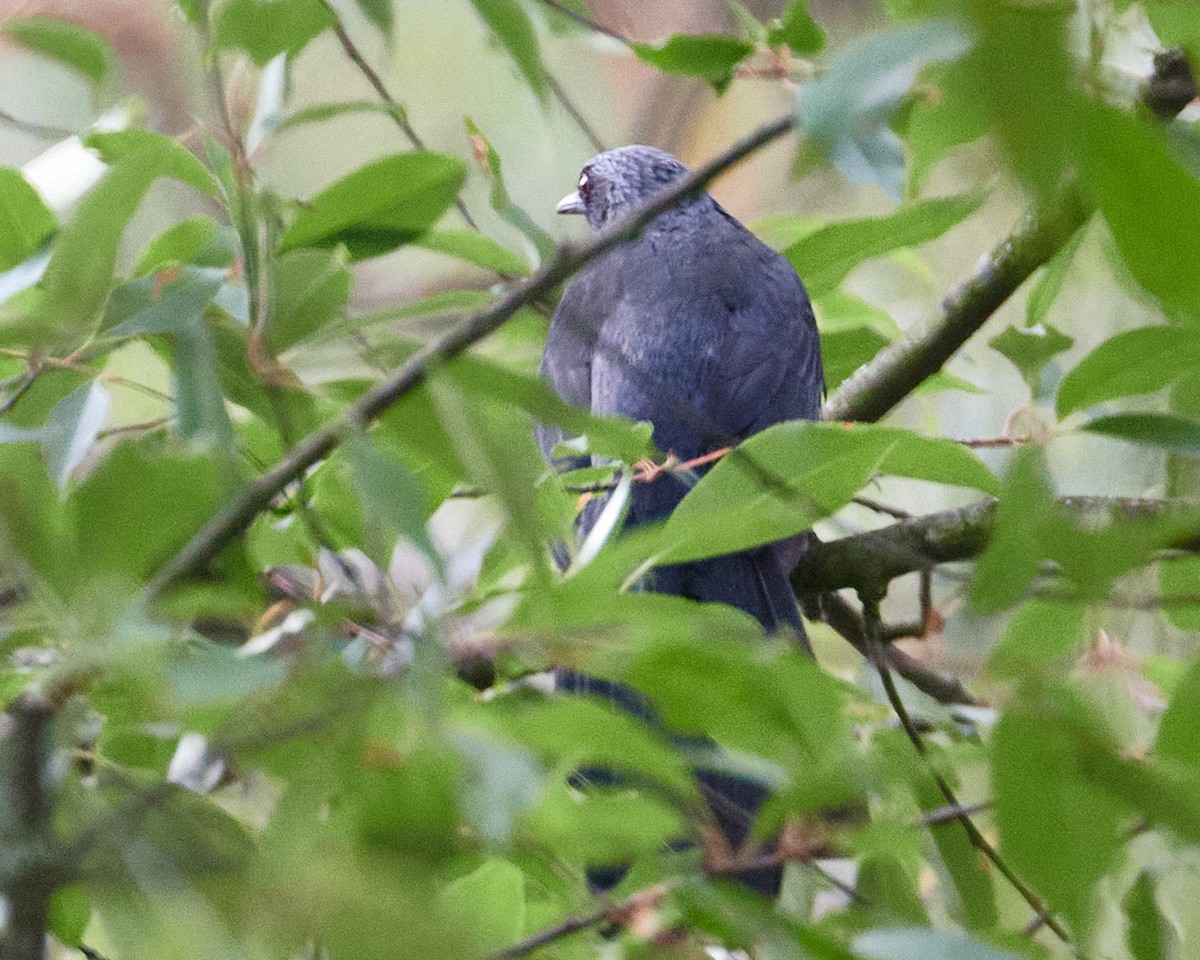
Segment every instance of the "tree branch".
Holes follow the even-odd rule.
[[[1049,260],[1087,220],[1091,212],[1072,183],[1061,189],[1043,211],[1029,210],[1011,234],[986,255],[976,272],[942,301],[939,318],[886,348],[842,383],[823,407],[823,418],[833,420],[876,422],[943,365],[1038,268]]]
[[[577,246],[564,243],[539,272],[525,284],[515,288],[416,354],[391,375],[368,391],[335,420],[305,437],[275,466],[257,478],[207,522],[148,583],[143,596],[153,600],[174,580],[197,573],[251,524],[279,493],[349,438],[364,432],[377,417],[423,383],[434,367],[449,360],[500,327],[523,306],[548,293],[595,258],[618,245],[634,238],[661,212],[705,188],[715,178],[741,160],[789,132],[796,122],[790,113],[759,128],[704,165],[672,183],[637,211]]]
[[[866,589],[879,587],[900,576],[944,563],[971,559],[979,555],[986,546],[995,522],[997,501],[989,497],[966,506],[901,521],[879,529],[826,542],[812,542],[793,573],[792,583],[799,594],[813,594],[845,588]],[[1157,500],[1090,496],[1059,497],[1057,505],[1078,523],[1087,524],[1117,517],[1127,520],[1165,520],[1174,515],[1183,520],[1200,516],[1200,502],[1178,499]],[[1188,531],[1187,523],[1175,541],[1161,545],[1166,548],[1200,552],[1200,538]]]

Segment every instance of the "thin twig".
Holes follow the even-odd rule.
[[[615,40],[627,46],[632,46],[633,41],[619,32],[608,27],[556,0],[540,0],[544,5],[556,11],[563,16],[586,28]]]
[[[0,404],[0,417],[10,412],[32,386],[41,372],[41,367],[30,367],[22,377],[18,384]]]
[[[6,111],[0,111],[0,122],[31,135],[48,140],[61,140],[76,136],[76,131],[63,127],[21,119],[14,116]]]
[[[673,182],[634,213],[577,246],[563,245],[532,279],[510,291],[442,337],[417,352],[390,377],[370,389],[334,421],[305,437],[275,466],[246,487],[239,496],[216,513],[158,573],[145,587],[146,597],[155,598],[169,584],[183,576],[197,573],[269,506],[276,495],[349,438],[360,434],[380,415],[425,381],[432,368],[450,360],[499,328],[523,306],[548,293],[596,257],[640,234],[654,218],[680,201],[704,189],[707,184],[736,163],[792,130],[795,120],[790,113],[759,128],[698,169]]]
[[[930,765],[929,772],[946,802],[954,811],[953,817],[961,824],[973,846],[984,855],[1059,939],[1066,943],[1070,942],[1069,935],[1042,903],[1041,898],[1019,878],[990,842],[983,835],[944,777]],[[888,700],[903,729],[920,756],[928,761],[928,748],[923,737],[905,706],[894,681],[880,635],[879,594],[860,592],[871,659],[879,675]]]
[[[378,73],[365,58],[349,34],[342,19],[330,0],[319,0],[332,19],[333,30],[345,54],[368,82],[386,106],[388,115],[413,146],[419,150],[427,150],[426,144],[408,120],[405,109],[392,95]],[[469,228],[478,231],[479,227],[461,198],[455,197],[455,207]]]
[[[607,149],[604,143],[576,105],[556,77],[547,69],[542,69],[548,86],[556,99],[579,128],[594,150],[598,153],[602,153]]]

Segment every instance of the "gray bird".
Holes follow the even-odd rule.
[[[658,215],[638,238],[594,260],[574,277],[561,299],[548,332],[541,373],[567,403],[603,414],[617,414],[652,423],[656,446],[686,461],[727,446],[782,420],[818,418],[824,382],[818,335],[807,292],[792,266],[731,216],[708,193],[701,193]],[[788,575],[799,551],[796,538],[746,552],[657,569],[646,585],[650,590],[734,606],[754,616],[769,633],[788,625],[807,647]],[[558,203],[557,213],[582,215],[597,230],[629,213],[688,170],[675,157],[659,149],[636,145],[603,152],[584,165],[577,190]],[[670,474],[634,487],[627,522],[636,524],[665,518],[689,490],[686,478]],[[547,457],[561,435],[543,427],[538,438]]]
[[[594,260],[574,277],[561,299],[550,326],[540,372],[566,402],[585,409],[651,422],[657,447],[687,461],[742,440],[779,421],[817,418],[824,384],[818,336],[807,291],[789,263],[754,236],[704,192],[658,215],[639,237]],[[654,570],[646,588],[702,601],[728,603],[754,616],[769,633],[788,626],[808,649],[788,575],[798,552],[798,537],[748,551]],[[691,750],[708,743],[716,764],[697,764],[694,773],[719,828],[735,850],[748,840],[750,825],[769,792],[761,783],[721,771],[718,748],[703,738],[677,737],[660,724],[650,703],[620,684],[561,668],[556,673],[558,689],[605,698]],[[624,216],[688,171],[674,156],[649,146],[631,146],[599,154],[584,166],[577,191],[558,203],[558,213],[583,215],[596,230]],[[633,488],[627,522],[637,524],[666,518],[690,488],[683,476],[669,474]],[[771,897],[779,892],[783,868],[771,865],[744,870],[736,876],[745,886]],[[627,867],[618,864],[587,869],[592,889],[604,890],[619,882]],[[625,782],[616,769],[577,770],[578,781],[603,786]],[[562,434],[553,428],[539,427],[538,439],[548,459]],[[600,511],[592,508],[580,520],[585,530]]]

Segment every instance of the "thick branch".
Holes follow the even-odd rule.
[[[1028,211],[1016,229],[984,258],[974,275],[943,299],[937,320],[893,343],[844,382],[827,401],[822,412],[826,420],[876,422],[942,366],[1026,280],[1036,269],[1047,262],[1087,220],[1091,211],[1072,184],[1061,190],[1042,212]]]
[[[826,542],[812,542],[793,574],[793,584],[800,594],[813,594],[845,588],[878,588],[899,576],[949,562],[973,559],[985,549],[995,521],[997,502],[990,498],[959,508],[905,520],[871,531]],[[1184,520],[1200,513],[1200,503],[1187,500],[1156,500],[1081,496],[1059,498],[1059,507],[1079,523],[1097,522],[1116,517],[1132,520],[1162,520],[1174,515]],[[1200,550],[1200,539],[1189,532],[1190,526],[1184,523],[1177,542],[1165,543],[1161,547],[1195,551]]]
[[[329,454],[345,440],[362,432],[380,415],[424,382],[432,368],[456,356],[500,327],[522,307],[547,294],[596,257],[638,235],[658,214],[697,192],[730,167],[790,131],[796,120],[789,114],[759,128],[704,165],[669,185],[638,211],[577,246],[564,244],[537,274],[411,357],[393,374],[367,392],[332,423],[315,431],[299,442],[284,459],[254,481],[204,525],[146,586],[146,597],[155,599],[172,581],[196,573],[245,530],[284,488]]]

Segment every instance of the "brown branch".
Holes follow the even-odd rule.
[[[995,522],[997,501],[989,498],[962,507],[901,521],[879,529],[826,542],[813,542],[801,559],[791,578],[799,594],[817,594],[844,588],[873,589],[903,575],[945,563],[973,559],[985,549]],[[1101,522],[1111,518],[1161,520],[1177,515],[1182,521],[1200,515],[1200,502],[1180,499],[1149,499],[1084,496],[1058,498],[1058,507],[1080,523]],[[1200,552],[1200,540],[1184,523],[1176,541],[1161,545],[1165,548]]]
[[[51,810],[45,783],[45,767],[50,753],[50,728],[55,706],[42,694],[27,692],[16,699],[7,709],[12,725],[5,739],[9,742],[6,798],[10,805],[8,829],[2,843],[10,852],[12,874],[4,877],[3,890],[9,909],[6,937],[0,944],[0,960],[42,960],[45,954],[49,901],[62,876],[50,825]]]
[[[1089,218],[1092,209],[1084,203],[1073,183],[1061,189],[1042,211],[1029,210],[1015,230],[986,256],[974,275],[947,296],[941,303],[939,317],[927,326],[910,333],[881,352],[840,385],[823,407],[824,419],[871,422],[879,420],[945,363],[1039,267],[1047,262]]]
[[[1034,911],[1037,917],[1065,943],[1071,942],[1068,934],[1043,904],[1041,898],[1019,878],[990,842],[983,835],[946,780],[932,765],[928,765],[929,772],[948,805],[955,810],[954,817],[962,826],[972,844],[1001,874]],[[928,747],[906,708],[895,684],[888,661],[888,657],[879,634],[879,593],[864,592],[859,594],[863,604],[870,658],[878,672],[887,697],[902,727],[919,755],[928,762]]]
[[[302,439],[279,463],[247,486],[239,496],[215,514],[144,588],[147,598],[155,598],[174,580],[197,573],[251,524],[284,488],[337,448],[343,441],[366,430],[376,418],[425,381],[432,368],[449,360],[500,327],[524,305],[550,292],[593,259],[636,236],[661,212],[703,189],[726,169],[792,130],[796,120],[789,114],[759,128],[701,167],[675,181],[636,212],[577,246],[564,243],[539,272],[522,286],[516,287],[427,347],[420,350],[389,377],[365,393],[338,418]]]

